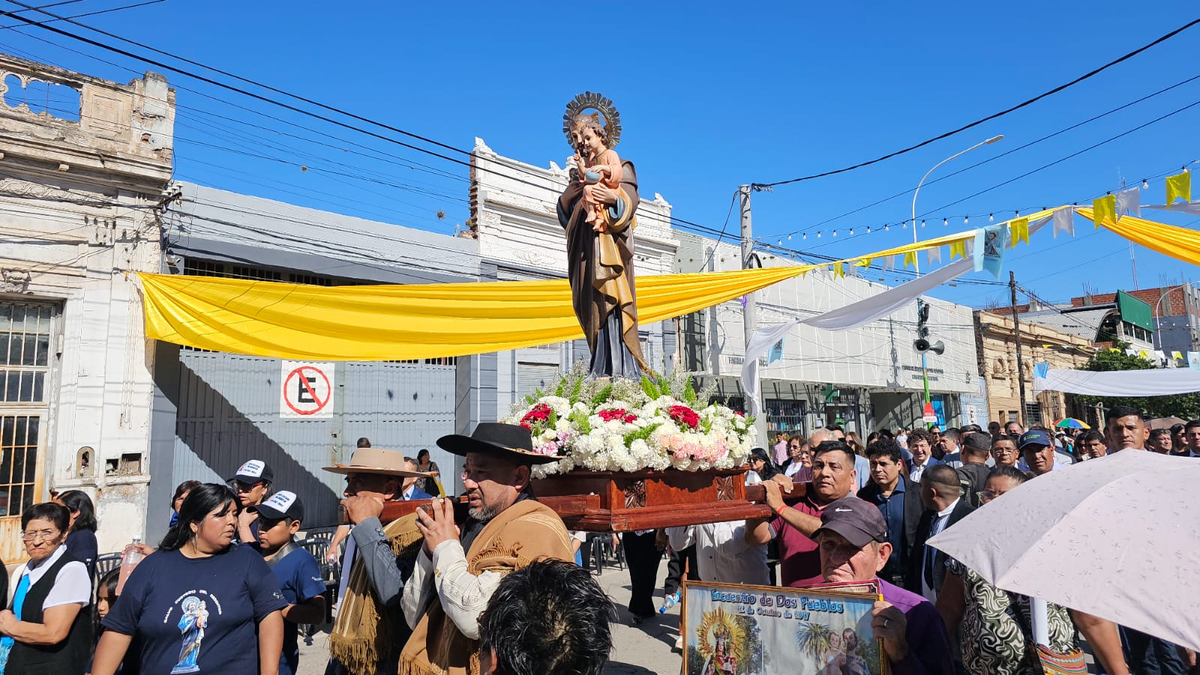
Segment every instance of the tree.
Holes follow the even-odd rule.
[[[1148,397],[1112,397],[1078,396],[1078,400],[1084,405],[1089,406],[1102,405],[1107,408],[1119,406],[1129,406],[1141,410],[1147,418],[1175,416],[1184,419],[1194,419],[1200,416],[1200,394],[1176,395]],[[1131,345],[1124,342],[1115,342],[1113,350],[1103,350],[1093,355],[1088,362],[1078,368],[1080,370],[1103,372],[1152,369],[1156,367],[1155,363],[1145,358],[1128,355],[1125,350]]]

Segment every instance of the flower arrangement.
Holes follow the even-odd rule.
[[[671,468],[687,471],[736,468],[746,463],[755,439],[753,419],[719,404],[704,404],[711,392],[696,393],[690,375],[678,374],[654,380],[645,376],[640,380],[621,378],[598,380],[587,375],[583,368],[575,368],[548,387],[549,395],[539,390],[525,399],[503,422],[522,425],[531,431],[535,452],[564,458],[558,462],[534,467],[534,477],[575,470],[631,472],[646,469],[661,470]]]

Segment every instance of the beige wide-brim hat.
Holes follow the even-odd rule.
[[[380,474],[401,477],[431,477],[429,473],[409,471],[405,469],[404,454],[400,451],[377,448],[358,448],[353,452],[349,464],[338,464],[328,467],[323,467],[324,471],[340,474],[362,473],[371,474]]]

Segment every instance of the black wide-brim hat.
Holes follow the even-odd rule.
[[[437,441],[438,446],[454,455],[465,456],[469,453],[480,453],[502,458],[521,464],[543,464],[559,461],[562,457],[540,454],[533,451],[532,438],[529,430],[521,426],[499,423],[480,423],[470,436],[456,434],[441,437]]]

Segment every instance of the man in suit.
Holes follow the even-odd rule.
[[[434,496],[420,489],[418,485],[419,478],[415,476],[424,476],[419,471],[419,461],[411,457],[404,457],[404,470],[417,475],[404,478],[401,488],[402,492],[402,499],[406,501],[434,499]]]
[[[974,510],[960,495],[961,488],[957,472],[951,467],[939,464],[928,468],[921,477],[920,486],[921,500],[925,508],[917,529],[912,555],[909,556],[906,586],[911,592],[918,593],[934,603],[945,579],[945,554],[927,545],[929,539],[961,520]]]
[[[909,557],[914,548],[918,524],[924,509],[918,485],[911,482],[902,469],[900,447],[892,438],[882,438],[868,446],[866,451],[870,469],[870,483],[856,493],[858,497],[877,506],[887,525],[887,536],[893,550],[879,576],[896,585],[903,586]]]

